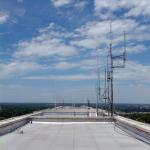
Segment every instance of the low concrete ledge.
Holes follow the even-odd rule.
[[[126,118],[119,116],[115,116],[114,119],[117,125],[118,125],[125,130],[125,131],[138,139],[139,139],[145,142],[150,144],[150,125],[136,121]]]
[[[30,121],[30,117],[32,116],[41,114],[43,112],[35,112],[30,114],[17,117],[15,117],[8,119],[0,121],[0,136],[11,132],[22,126],[26,124]]]
[[[32,121],[37,122],[35,121],[40,122],[113,122],[114,120],[113,118],[109,117],[73,117],[71,116],[72,117],[67,116],[69,117],[65,116],[59,116],[57,117],[53,116],[49,117],[41,116],[32,116],[30,117]]]

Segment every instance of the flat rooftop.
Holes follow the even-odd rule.
[[[150,150],[150,146],[147,144],[136,139],[125,132],[119,129],[115,124],[116,123],[106,122],[46,122],[33,122],[33,124],[28,124],[17,130],[13,132],[0,137],[0,150]],[[23,131],[23,134],[20,134],[20,131]]]

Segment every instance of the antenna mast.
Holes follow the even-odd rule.
[[[107,91],[108,89],[107,93],[107,97],[109,105],[109,110],[111,114],[112,117],[114,113],[114,95],[113,91],[114,93],[113,88],[114,88],[113,85],[113,79],[114,69],[119,68],[125,68],[126,56],[126,36],[124,31],[124,50],[122,54],[118,55],[113,55],[112,50],[112,43],[113,45],[112,38],[112,23],[110,20],[110,42],[108,54],[107,59],[107,89],[108,87]],[[114,62],[115,61],[121,61],[121,64],[119,64],[115,65]]]
[[[97,91],[97,97],[96,110],[97,116],[99,112],[98,110],[99,108],[100,96],[101,98],[101,94],[100,90],[101,92],[100,83],[100,67],[99,60],[100,62],[99,57],[98,50],[97,52],[97,85],[96,90],[97,88],[96,93]]]

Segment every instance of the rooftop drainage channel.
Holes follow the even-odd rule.
[[[140,123],[140,122],[129,119],[119,116],[115,116],[114,118],[115,122],[115,125],[120,128],[126,132],[130,135],[137,139],[142,141],[148,144],[150,144],[150,125],[144,123]]]

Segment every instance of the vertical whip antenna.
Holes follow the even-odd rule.
[[[126,34],[124,30],[124,49],[123,56],[124,66],[125,68],[126,56]]]
[[[113,39],[112,34],[112,19],[110,19],[110,43],[112,46],[112,37]]]
[[[100,60],[98,50],[97,51],[97,116],[99,112],[98,112],[100,100],[101,98],[101,84],[100,79],[101,81],[100,72]]]

